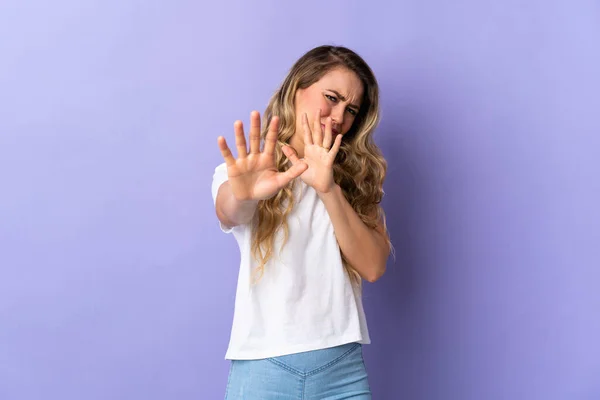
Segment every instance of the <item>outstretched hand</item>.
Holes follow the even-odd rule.
[[[324,132],[321,123],[321,113],[320,109],[316,114],[312,130],[306,114],[303,114],[302,121],[304,132],[304,161],[308,164],[308,169],[301,175],[301,179],[307,184],[314,188],[319,193],[326,193],[332,190],[335,185],[333,174],[333,167],[335,159],[341,145],[342,135],[338,134],[333,140],[332,131],[332,121],[330,117],[326,120]],[[289,158],[293,162],[298,162],[299,160],[296,154]]]
[[[264,200],[272,197],[292,180],[305,172],[308,166],[298,158],[289,146],[283,146],[282,150],[293,164],[286,172],[278,172],[275,161],[275,147],[277,142],[279,122],[278,117],[273,117],[266,136],[263,150],[260,149],[260,139],[261,129],[260,114],[254,110],[251,114],[251,124],[249,137],[250,141],[250,153],[248,150],[242,122],[237,120],[234,124],[235,138],[238,158],[234,158],[223,136],[219,136],[218,143],[221,153],[226,163],[230,187],[235,198],[240,201],[255,200]]]

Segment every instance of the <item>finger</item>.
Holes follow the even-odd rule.
[[[287,146],[283,146],[283,152],[288,159],[292,162],[292,165],[294,165],[302,161],[299,159],[297,154],[294,149],[289,146],[285,145]]]
[[[218,144],[222,155],[228,167],[235,164],[235,159],[232,154],[228,146],[224,137],[219,135],[218,140]]]
[[[305,145],[309,145],[313,144],[312,135],[312,133],[309,124],[308,117],[306,113],[304,113],[302,119],[302,123],[304,130],[304,143]]]
[[[260,153],[260,138],[261,130],[260,113],[254,110],[251,114],[251,125],[249,137],[250,137],[250,154],[256,154]]]
[[[238,158],[245,158],[247,155],[247,146],[243,129],[243,123],[239,120],[234,123],[235,138],[236,146],[238,154]]]
[[[327,149],[330,149],[332,144],[332,120],[329,116],[326,120],[325,125],[325,130],[323,138],[323,144],[322,146]]]
[[[342,139],[342,135],[340,134],[338,134],[335,139],[334,143],[330,151],[329,150],[329,154],[335,158],[341,146]]]
[[[281,188],[285,186],[292,180],[296,178],[302,174],[309,166],[304,162],[300,161],[300,162],[294,165],[286,171],[284,172],[277,173],[275,177],[277,181],[277,185]]]
[[[323,140],[323,134],[321,124],[321,110],[319,109],[316,114],[315,120],[313,122],[313,131],[312,129],[313,137],[313,143],[319,146],[322,146]]]
[[[269,155],[274,154],[275,146],[276,145],[278,136],[279,118],[275,116],[273,116],[270,123],[268,131],[265,138],[265,145],[264,152]]]

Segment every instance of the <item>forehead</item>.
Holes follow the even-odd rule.
[[[356,73],[345,68],[336,68],[325,74],[317,83],[320,89],[330,90],[334,90],[338,92],[343,96],[346,97],[349,102],[355,103],[359,103],[362,98],[364,88],[363,87],[362,83]]]

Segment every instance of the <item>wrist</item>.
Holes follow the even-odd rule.
[[[322,199],[328,197],[336,196],[337,195],[341,193],[341,188],[338,184],[334,183],[331,187],[324,191],[317,191],[318,196]]]
[[[245,199],[241,200],[237,199],[236,200],[239,206],[247,209],[251,208],[255,208],[258,204],[260,200],[254,199]]]
[[[248,197],[250,196],[238,197],[232,190],[231,192],[231,196],[229,200],[230,203],[233,207],[241,209],[248,209],[255,208],[258,204],[259,200]]]

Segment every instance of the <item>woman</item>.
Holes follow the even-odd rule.
[[[387,164],[371,138],[379,119],[378,86],[370,67],[356,53],[344,47],[322,46],[313,49],[299,59],[272,98],[265,112],[263,130],[258,112],[252,112],[248,146],[241,121],[234,123],[237,158],[233,156],[224,138],[218,137],[218,145],[226,162],[216,168],[211,189],[222,231],[233,234],[239,245],[241,257],[232,330],[226,358],[232,360],[226,394],[227,399],[259,400],[282,399],[371,399],[371,394],[362,355],[362,344],[371,343],[361,299],[361,279],[374,282],[383,275],[391,247],[380,202]]]

